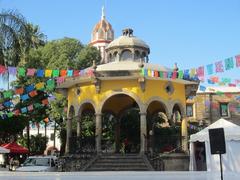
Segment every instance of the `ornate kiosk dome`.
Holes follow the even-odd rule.
[[[112,27],[110,23],[106,20],[105,15],[104,8],[102,8],[102,13],[101,20],[97,23],[93,29],[92,34],[91,44],[93,44],[102,40],[104,40],[104,42],[108,42],[110,43],[114,38],[114,32]]]
[[[127,29],[125,29],[121,32],[123,32],[122,36],[121,36],[113,41],[107,46],[106,50],[108,61],[108,62],[117,61],[139,61],[148,62],[148,56],[150,52],[150,49],[148,45],[142,40],[134,36],[133,35],[133,30],[129,28]]]

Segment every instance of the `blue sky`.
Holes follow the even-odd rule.
[[[25,16],[27,20],[34,24],[39,25],[41,29],[47,36],[48,40],[70,37],[79,39],[82,43],[86,44],[90,41],[92,28],[100,19],[102,5],[105,5],[107,19],[113,26],[115,33],[115,37],[120,36],[123,28],[130,27],[134,29],[134,34],[142,39],[149,45],[151,50],[150,59],[150,63],[156,63],[171,67],[176,61],[181,69],[195,68],[202,65],[206,65],[235,55],[240,54],[240,0],[150,0],[146,1],[134,0],[80,0],[0,0],[0,5],[1,9],[16,9]],[[232,77],[240,79],[239,75],[239,69],[235,69],[223,74],[224,77]]]

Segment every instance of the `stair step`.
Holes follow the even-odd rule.
[[[108,168],[100,168],[102,167],[96,168],[95,167],[93,168],[88,169],[88,171],[148,171],[149,169],[145,167],[146,168],[130,168],[132,169],[128,168],[121,168],[123,167],[119,168],[110,167]]]
[[[124,166],[122,167],[126,166],[130,167],[135,166],[141,166],[145,167],[147,166],[143,163],[130,163],[132,164],[126,163],[117,163],[119,164],[115,163],[117,164],[111,163],[106,163],[108,164],[104,163],[96,163],[92,166],[101,166],[104,167],[102,166],[108,167],[108,166],[112,167],[110,166],[119,167]]]
[[[87,170],[88,171],[146,171],[150,170],[148,166],[145,162],[143,158],[139,154],[133,155],[135,154],[127,155],[115,154],[111,154],[109,155],[103,155],[98,158]]]

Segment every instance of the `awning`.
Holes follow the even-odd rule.
[[[9,153],[10,151],[10,150],[3,147],[0,147],[0,154]]]
[[[2,147],[7,149],[10,150],[10,153],[22,154],[26,154],[29,153],[29,150],[26,148],[17,144],[16,142],[11,142],[13,143],[9,143],[1,145]]]

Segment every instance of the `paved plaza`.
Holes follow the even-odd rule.
[[[135,180],[220,180],[220,173],[200,172],[186,172],[188,171],[178,172],[174,171],[170,172],[154,172],[150,171],[146,172],[135,172],[131,171],[129,172],[123,171],[125,172],[53,172],[49,173],[44,172],[38,173],[28,172],[30,173],[10,172],[0,172],[0,180],[97,180]],[[238,180],[240,173],[224,173],[224,180]]]

